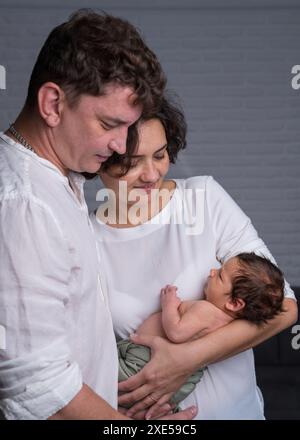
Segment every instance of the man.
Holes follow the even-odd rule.
[[[125,153],[128,127],[138,120],[142,114],[153,111],[159,104],[165,85],[165,78],[155,56],[144,43],[133,26],[122,20],[108,15],[91,12],[79,12],[51,32],[40,53],[32,73],[25,105],[15,123],[0,137],[0,324],[5,334],[5,349],[0,347],[0,408],[7,419],[114,419],[126,417],[117,412],[117,354],[106,292],[103,288],[100,274],[101,266],[84,197],[82,172],[95,173],[113,152]],[[192,410],[168,417],[190,419],[196,414]]]

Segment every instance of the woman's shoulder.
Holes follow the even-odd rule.
[[[184,179],[180,179],[176,180],[177,187],[180,194],[184,197],[192,192],[193,196],[194,197],[188,196],[192,199],[196,199],[203,198],[209,206],[215,207],[219,205],[220,200],[225,207],[225,205],[232,206],[232,199],[228,192],[224,189],[222,185],[215,180],[213,176],[209,175],[205,176],[194,176]]]
[[[201,189],[205,190],[209,186],[213,186],[216,182],[213,177],[209,175],[204,175],[206,176],[194,176],[184,179],[176,179],[176,181],[177,185],[183,189]]]

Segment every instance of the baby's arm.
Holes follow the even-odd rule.
[[[189,338],[188,333],[191,333],[191,326],[183,332],[184,328],[183,321],[181,317],[182,313],[180,313],[179,308],[182,302],[177,296],[176,293],[177,288],[173,286],[168,286],[161,290],[161,302],[162,312],[157,312],[151,315],[136,329],[136,333],[140,335],[145,335],[160,336],[175,342],[176,337],[180,334],[184,333],[185,340]],[[197,329],[198,331],[200,321],[197,319]],[[196,333],[192,330],[193,335]]]
[[[169,340],[176,343],[180,343],[196,339],[229,323],[233,319],[216,307],[207,301],[201,300],[189,302],[182,302],[177,296],[176,287],[172,286],[168,286],[161,291],[162,321],[163,328]],[[184,306],[188,303],[190,304],[186,307]]]
[[[201,332],[205,330],[205,320],[200,317],[196,311],[197,310],[192,311],[193,307],[189,308],[186,312],[182,313],[180,309],[182,302],[177,295],[177,288],[173,286],[168,286],[161,290],[162,321],[162,325],[167,336],[170,341],[177,343],[185,342],[189,340],[193,337],[200,337]]]
[[[169,339],[171,341],[177,343],[185,342],[199,338],[229,323],[232,319],[222,311],[209,302],[204,300],[192,301],[181,301],[177,296],[176,291],[176,287],[172,286],[168,286],[161,290],[161,300],[162,312],[155,313],[150,316],[136,329],[136,333],[140,335],[147,335],[158,336]]]

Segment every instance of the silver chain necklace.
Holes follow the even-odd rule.
[[[13,134],[13,135],[20,143],[21,144],[27,149],[33,152],[35,152],[33,148],[26,140],[15,128],[13,124],[9,127],[8,131]]]

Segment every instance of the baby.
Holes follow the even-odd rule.
[[[174,343],[182,343],[199,338],[227,324],[235,319],[245,319],[259,325],[263,324],[279,313],[283,311],[282,306],[284,295],[284,278],[280,269],[267,259],[252,253],[242,253],[230,259],[219,269],[211,269],[210,274],[204,288],[204,300],[197,300],[181,301],[177,294],[177,288],[173,286],[167,286],[161,290],[161,305],[162,311],[153,314],[144,321],[138,328],[136,333],[163,337]],[[125,380],[132,375],[137,373],[150,359],[151,355],[149,348],[135,345],[128,340],[118,342],[119,358],[119,381]],[[177,403],[184,399],[195,387],[203,375],[203,368],[192,375],[176,394],[172,397],[172,402]]]

